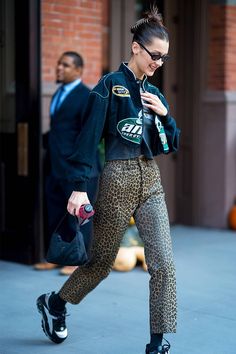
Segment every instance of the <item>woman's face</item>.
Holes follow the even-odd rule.
[[[153,76],[154,72],[161,66],[163,65],[163,60],[160,58],[159,60],[155,60],[150,56],[153,55],[159,55],[164,56],[168,54],[169,47],[169,43],[165,40],[160,39],[156,37],[154,37],[151,43],[152,44],[147,44],[141,43],[144,45],[140,45],[137,41],[132,43],[133,58],[134,59],[137,72],[136,75],[138,74],[138,78],[144,74],[148,76]]]

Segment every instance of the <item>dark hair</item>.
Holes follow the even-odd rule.
[[[151,44],[153,37],[157,37],[158,38],[166,41],[169,42],[169,37],[167,29],[164,25],[163,23],[162,16],[159,12],[157,7],[154,4],[150,9],[149,11],[145,12],[143,18],[142,18],[135,23],[131,28],[131,33],[133,33],[133,40],[131,41],[139,42],[143,44]]]
[[[71,51],[67,51],[62,54],[64,56],[71,56],[69,57],[73,58],[74,63],[76,67],[83,67],[84,65],[83,59],[80,54],[76,53],[78,52]]]

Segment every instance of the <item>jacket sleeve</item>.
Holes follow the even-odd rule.
[[[158,116],[162,123],[164,127],[169,147],[169,153],[171,152],[175,152],[177,151],[179,147],[179,143],[180,129],[178,128],[177,127],[175,119],[170,115],[169,110],[169,106],[164,96],[159,92],[158,96],[167,109],[168,111],[167,115],[165,116]]]
[[[103,133],[103,129],[105,124],[107,113],[109,98],[109,93],[102,81],[91,91],[85,112],[83,126],[79,136],[77,137],[73,154],[68,157],[69,167],[67,171],[67,179],[74,184],[74,189],[80,191],[87,191],[87,182],[90,176],[91,170],[96,157],[97,148]]]

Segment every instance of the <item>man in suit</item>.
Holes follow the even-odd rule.
[[[70,182],[70,170],[68,166],[67,159],[74,150],[74,144],[86,119],[84,113],[90,90],[83,84],[81,79],[83,68],[83,59],[78,53],[71,51],[63,53],[58,61],[56,69],[56,82],[61,84],[53,96],[50,107],[50,113],[51,119],[50,130],[48,134],[48,152],[50,171],[49,175],[46,179],[46,199],[48,219],[48,233],[49,237],[46,241],[46,247],[48,247],[50,236],[66,212],[68,198],[74,189],[73,182]],[[98,154],[91,175],[91,181],[89,187],[90,200],[92,204],[95,202],[98,186],[99,174],[101,170]],[[92,222],[82,226],[82,232],[84,236],[86,248],[88,249],[92,233]],[[55,268],[57,265],[45,262],[41,262],[34,265],[34,268],[38,270],[46,270]],[[64,274],[69,274],[74,270],[73,267],[65,267],[60,271]]]

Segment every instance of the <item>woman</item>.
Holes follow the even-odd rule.
[[[106,161],[100,185],[98,200],[95,207],[94,228],[94,239],[91,252],[91,260],[84,266],[77,269],[65,283],[58,293],[42,294],[37,301],[38,307],[43,317],[43,329],[52,341],[59,343],[65,340],[67,336],[65,320],[65,307],[66,301],[76,305],[110,273],[124,233],[129,223],[130,217],[134,216],[139,233],[144,243],[146,261],[150,275],[150,342],[146,347],[146,354],[169,353],[169,344],[162,344],[163,334],[176,331],[176,295],[175,274],[168,216],[158,167],[153,158],[159,154],[173,152],[178,149],[179,131],[174,120],[169,114],[169,107],[164,97],[159,90],[147,81],[147,76],[151,76],[168,59],[169,39],[167,30],[163,25],[161,16],[156,8],[152,9],[130,29],[133,34],[132,53],[129,63],[121,63],[119,70],[103,77],[91,92],[87,109],[85,125],[78,139],[79,143],[69,160],[72,166],[77,166],[77,174],[72,177],[77,187],[68,201],[68,213],[78,215],[80,206],[89,203],[86,191],[87,182],[98,143],[103,135],[105,142],[105,157]],[[49,318],[48,311],[53,317],[53,327],[51,331],[48,322]]]

